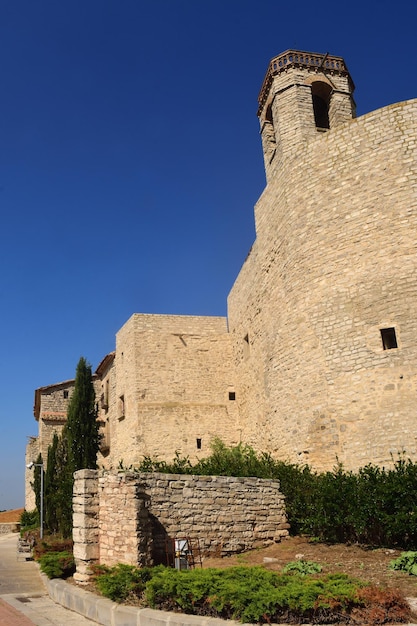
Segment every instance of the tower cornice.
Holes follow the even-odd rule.
[[[293,67],[302,67],[314,72],[322,71],[327,74],[337,74],[347,76],[351,85],[351,91],[354,91],[354,85],[346,65],[344,59],[333,55],[292,50],[287,50],[271,60],[258,97],[258,116],[260,116],[262,110],[267,100],[273,77],[282,73]]]

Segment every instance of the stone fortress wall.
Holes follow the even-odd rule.
[[[353,470],[369,462],[385,464],[402,451],[417,460],[417,344],[415,340],[417,329],[417,156],[416,151],[417,101],[402,102],[354,119],[354,104],[349,105],[353,85],[346,72],[296,63],[274,76],[261,112],[261,127],[265,152],[264,109],[270,107],[269,117],[276,133],[275,154],[265,154],[269,184],[255,207],[256,242],[228,298],[228,313],[237,373],[240,420],[246,426],[241,437],[259,449],[266,449],[278,458],[307,462],[320,469],[332,469],[337,459]],[[329,105],[330,129],[317,129],[310,100],[316,88],[331,83],[330,100],[338,90],[337,108],[342,100],[342,114],[332,120],[332,100]],[[388,329],[395,334],[396,347],[384,345],[383,333]],[[282,128],[295,131],[287,136]]]
[[[417,99],[398,103],[356,118],[353,82],[342,58],[288,50],[271,61],[258,101],[267,185],[255,207],[256,240],[228,296],[228,318],[134,314],[117,333],[115,352],[105,357],[95,373],[99,423],[103,434],[99,465],[108,468],[135,465],[146,455],[172,461],[176,451],[194,461],[210,453],[209,442],[216,435],[230,445],[243,442],[283,460],[307,462],[318,470],[332,468],[338,460],[352,470],[369,463],[389,464],[399,451],[417,461],[417,280]],[[64,390],[71,392],[73,381],[36,390],[35,415],[39,423],[39,437],[30,439],[27,459],[41,450],[44,460],[54,431],[60,429],[65,421]]]

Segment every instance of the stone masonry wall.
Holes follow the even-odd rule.
[[[234,398],[230,400],[230,393],[235,392],[235,374],[232,362],[231,344],[225,317],[210,317],[134,314],[117,333],[114,384],[109,387],[108,409],[109,431],[109,451],[106,459],[100,461],[107,469],[119,467],[121,460],[126,467],[140,463],[145,455],[155,456],[171,462],[176,450],[183,456],[189,456],[194,461],[210,453],[210,440],[219,434],[227,444],[236,444],[240,441],[237,404]]]
[[[417,99],[385,107],[301,142],[270,180],[255,209],[257,238],[228,298],[228,316],[237,373],[236,395],[239,406],[243,441],[284,460],[306,462],[321,470],[331,469],[338,458],[348,469],[356,469],[368,463],[387,464],[403,449],[411,459],[417,460],[417,419],[415,396],[417,389],[417,299],[416,268],[417,226],[416,165]],[[395,328],[398,348],[384,350],[380,332],[385,328]]]
[[[162,561],[165,551],[165,539],[181,536],[198,541],[203,554],[217,554],[225,555],[244,551],[276,542],[287,536],[289,526],[286,518],[284,497],[281,493],[278,481],[253,478],[243,478],[216,476],[197,476],[158,474],[139,474],[139,480],[143,488],[150,496],[149,509],[151,516],[158,521],[154,534],[154,554],[157,561]]]
[[[74,543],[73,552],[76,565],[76,572],[73,578],[79,583],[85,583],[90,579],[91,573],[91,565],[99,562],[99,508],[98,485],[98,471],[86,469],[75,472],[75,477],[73,491],[73,539]]]
[[[173,538],[186,538],[198,543],[202,554],[232,554],[277,542],[287,536],[289,527],[286,516],[284,498],[280,491],[278,481],[249,478],[156,474],[139,474],[115,472],[105,472],[100,475],[98,470],[81,470],[75,473],[74,498],[74,552],[77,568],[76,581],[87,582],[92,562],[112,565],[121,562],[142,566],[147,564],[166,563],[167,546]]]
[[[141,566],[151,565],[152,561],[152,530],[151,521],[148,513],[150,496],[144,492],[141,484],[134,474],[117,473],[110,473],[100,477],[98,481],[99,518],[99,528],[98,537],[100,562],[106,564],[129,563]]]

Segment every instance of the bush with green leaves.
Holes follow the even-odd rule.
[[[94,568],[95,575],[94,578],[95,585],[102,595],[116,602],[124,602],[130,597],[135,596],[136,598],[140,597],[145,587],[146,583],[159,568],[139,568],[125,564],[118,564],[113,567],[99,565]]]
[[[20,532],[23,537],[25,532],[31,531],[39,528],[40,525],[39,516],[37,509],[30,511],[23,511],[20,517]]]
[[[48,552],[40,556],[39,560],[41,571],[46,574],[50,578],[66,578],[72,575],[75,571],[75,562],[72,553],[68,551],[63,551],[61,552]]]
[[[377,546],[397,546],[409,549],[417,549],[417,464],[400,455],[389,469],[369,464],[356,473],[345,470],[341,464],[337,464],[333,471],[321,473],[315,472],[307,465],[300,465],[274,460],[268,453],[258,453],[249,446],[241,444],[229,447],[217,438],[212,443],[210,456],[192,465],[188,457],[182,458],[177,453],[172,463],[146,457],[137,470],[202,475],[212,475],[249,476],[279,480],[286,502],[286,511],[293,535],[304,534],[330,543],[347,542]]]
[[[341,614],[347,616],[352,610],[363,606],[363,602],[359,599],[358,590],[362,587],[361,583],[342,574],[328,575],[321,578],[307,576],[278,574],[259,567],[233,567],[235,568],[196,570],[182,572],[167,569],[158,573],[146,584],[145,597],[148,604],[154,608],[242,621],[246,623],[297,622],[323,623],[340,621]]]
[[[141,603],[157,609],[211,616],[227,619],[236,619],[250,623],[281,621],[289,619],[314,622],[327,621],[338,621],[343,613],[347,614],[354,608],[363,607],[363,602],[359,599],[358,592],[365,584],[341,574],[329,575],[320,578],[296,574],[286,575],[266,570],[261,567],[235,567],[223,569],[199,569],[184,571],[163,567],[138,569],[132,566],[120,564],[114,567],[97,566],[95,582],[98,589],[104,596],[120,603],[135,597],[141,599]]]
[[[396,559],[390,562],[390,567],[391,569],[404,571],[412,575],[417,576],[417,551],[408,551],[403,553]]]
[[[321,565],[312,561],[307,561],[300,559],[301,560],[291,561],[285,565],[282,571],[284,573],[295,573],[303,576],[318,573],[322,571]]]

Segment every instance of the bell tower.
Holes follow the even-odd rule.
[[[316,137],[318,133],[327,132],[338,125],[355,117],[355,104],[353,98],[354,85],[344,61],[341,57],[289,50],[271,60],[258,98],[258,116],[260,120],[261,133],[267,181],[271,179],[277,169],[281,169],[287,159],[295,158],[302,145]]]

